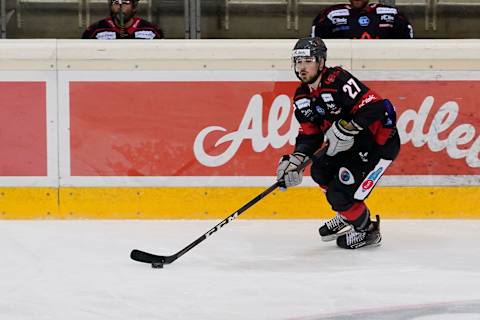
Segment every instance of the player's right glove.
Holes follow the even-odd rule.
[[[283,155],[280,159],[278,166],[277,173],[277,179],[280,183],[280,188],[283,189],[294,186],[299,185],[302,181],[304,169],[300,170],[298,168],[302,163],[308,160],[308,156],[304,154],[299,152],[294,153],[289,155]]]
[[[326,154],[329,156],[333,156],[340,152],[347,151],[352,147],[354,143],[354,139],[355,135],[359,133],[359,130],[345,128],[346,124],[347,124],[345,120],[341,120],[333,123],[331,127],[327,131],[325,134],[325,138],[328,142],[328,148]]]

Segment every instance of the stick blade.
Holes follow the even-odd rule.
[[[168,263],[165,256],[156,255],[146,252],[139,250],[135,249],[131,251],[130,258],[133,260],[140,262],[152,264],[155,263],[160,263],[165,264],[163,263]]]

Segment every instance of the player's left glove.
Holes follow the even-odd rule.
[[[344,120],[340,120],[333,123],[331,127],[329,128],[325,134],[325,138],[328,142],[328,148],[326,154],[329,156],[333,156],[340,152],[347,151],[352,147],[354,143],[354,136],[360,132],[355,129],[348,129],[344,128],[349,124]]]
[[[304,154],[299,152],[294,153],[289,155],[283,155],[280,159],[277,171],[277,179],[280,183],[280,188],[283,189],[294,186],[299,185],[302,181],[304,169],[300,170],[298,168],[302,163],[308,160],[308,156]]]

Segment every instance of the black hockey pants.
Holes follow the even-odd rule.
[[[323,157],[314,161],[311,168],[311,175],[314,181],[326,190],[326,196],[329,203],[334,211],[340,212],[348,210],[356,203],[363,201],[370,193],[391,162],[397,157],[400,149],[400,141],[397,131],[382,147],[374,143],[370,135],[357,136],[354,145],[350,150],[338,154],[332,157],[328,156]]]

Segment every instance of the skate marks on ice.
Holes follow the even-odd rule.
[[[321,316],[316,316],[296,318],[291,318],[286,320],[356,320],[360,319],[377,320],[480,320],[480,300],[474,300],[470,301],[463,301],[443,303],[433,304],[413,305],[401,306],[393,308],[383,308],[367,310],[361,310]]]

